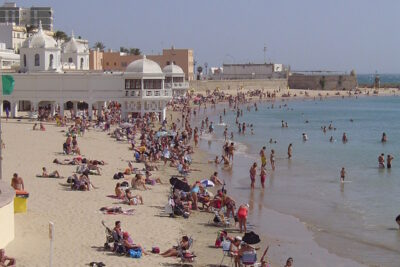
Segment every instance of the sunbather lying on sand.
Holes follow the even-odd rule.
[[[173,247],[162,253],[160,255],[164,257],[174,257],[178,256],[178,246],[173,246]],[[183,236],[179,244],[179,245],[182,249],[183,250],[188,250],[189,248],[189,240],[188,236]]]
[[[50,178],[61,178],[61,177],[58,171],[56,170],[50,173],[49,174],[44,166],[42,169],[42,173],[41,177]]]

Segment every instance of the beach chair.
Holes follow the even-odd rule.
[[[232,266],[233,264],[233,256],[230,250],[231,246],[231,242],[227,240],[225,240],[222,242],[222,246],[223,256],[219,266],[221,267],[223,266],[222,264],[225,258],[226,257],[230,257],[230,262],[229,266]]]
[[[255,250],[253,251],[247,251],[243,253],[240,264],[243,266],[256,267],[261,266],[260,263],[257,263],[257,254]]]

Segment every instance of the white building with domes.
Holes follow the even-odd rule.
[[[22,44],[20,50],[20,70],[23,72],[40,72],[44,71],[51,72],[56,72],[61,70],[61,51],[59,47],[57,42],[51,37],[47,35],[43,32],[41,23],[40,22],[38,32],[31,36],[26,39]]]
[[[11,95],[3,95],[0,110],[2,114],[6,105],[10,108],[12,117],[18,117],[18,111],[28,109],[35,112],[41,107],[50,107],[52,114],[58,114],[64,117],[64,111],[67,107],[67,102],[72,102],[74,111],[78,110],[78,103],[86,107],[85,112],[89,117],[93,117],[93,109],[100,109],[109,102],[116,102],[120,103],[123,118],[136,117],[149,113],[157,113],[162,121],[166,116],[166,106],[172,98],[173,81],[178,83],[182,75],[177,66],[172,65],[170,72],[166,66],[167,75],[164,73],[159,65],[145,56],[141,59],[131,62],[123,73],[92,73],[87,71],[89,56],[88,51],[84,45],[77,42],[73,36],[61,49],[54,39],[44,34],[40,25],[39,31],[30,37],[22,44],[20,57],[21,68],[19,73],[9,73],[14,77],[15,83],[14,90]],[[71,63],[67,66],[69,71],[65,71],[64,62]],[[166,75],[168,80],[167,86],[165,86]]]
[[[70,40],[64,43],[62,47],[61,61],[63,70],[89,70],[89,48],[82,43],[78,42],[75,38],[73,32],[70,39]]]

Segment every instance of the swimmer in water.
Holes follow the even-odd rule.
[[[387,137],[385,132],[383,132],[381,140],[382,144],[383,143],[387,142]]]
[[[302,133],[302,137],[303,141],[307,141],[308,140],[308,136],[304,133]]]
[[[343,143],[347,143],[348,141],[348,139],[346,133],[343,133],[342,140]]]
[[[396,221],[399,226],[399,231],[400,229],[400,214],[396,217]]]
[[[378,158],[378,164],[379,168],[385,168],[385,164],[384,153],[382,153]]]
[[[343,166],[340,172],[340,181],[343,183],[345,179],[346,172],[344,167]]]
[[[392,164],[391,165],[393,158],[394,160],[394,157],[388,154],[387,157],[387,163],[386,167],[389,169],[390,169]]]
[[[330,138],[330,141],[331,143],[335,141],[332,135]]]
[[[288,159],[291,159],[292,157],[292,146],[293,148],[292,143],[290,143],[288,147]]]

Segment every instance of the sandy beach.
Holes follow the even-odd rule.
[[[113,195],[116,182],[113,178],[114,173],[125,170],[128,161],[134,158],[126,142],[117,142],[104,132],[92,129],[78,139],[83,156],[92,159],[104,160],[107,164],[101,167],[102,175],[98,176],[92,175],[91,180],[98,189],[85,192],[79,191],[71,191],[65,179],[38,178],[34,176],[41,173],[41,168],[45,167],[50,171],[57,169],[63,177],[69,177],[75,170],[75,166],[63,166],[52,163],[55,158],[62,159],[71,157],[62,154],[62,145],[65,139],[65,127],[56,127],[53,122],[46,124],[46,131],[32,131],[33,121],[12,119],[3,122],[3,137],[6,147],[3,154],[3,173],[4,181],[9,182],[16,171],[24,180],[26,189],[30,194],[28,202],[28,213],[15,214],[15,240],[6,247],[7,254],[16,258],[19,266],[48,266],[49,254],[48,221],[55,222],[54,266],[83,266],[93,261],[103,262],[108,266],[174,266],[180,261],[175,258],[166,258],[152,254],[139,259],[117,256],[111,252],[107,252],[102,249],[105,238],[105,230],[101,223],[103,219],[111,229],[117,219],[121,221],[123,230],[130,233],[135,243],[140,243],[147,251],[156,245],[163,251],[176,244],[180,236],[187,234],[195,239],[193,250],[197,256],[194,266],[218,266],[222,253],[221,249],[212,248],[219,228],[209,226],[208,222],[213,218],[212,213],[194,212],[188,220],[181,218],[171,218],[160,216],[162,209],[165,205],[170,188],[168,181],[171,175],[177,175],[177,168],[165,167],[159,162],[160,170],[153,172],[153,177],[160,177],[164,184],[152,186],[148,191],[134,190],[144,197],[144,205],[132,206],[135,210],[134,215],[104,215],[99,212],[99,208],[106,206],[121,206],[126,209],[130,207],[118,200],[106,196]],[[269,258],[273,266],[283,266],[287,257],[292,256],[304,262],[321,263],[317,266],[358,266],[355,262],[341,258],[318,246],[313,239],[312,232],[296,218],[268,210],[270,220],[267,227],[267,234],[259,245],[261,251],[270,244]],[[191,167],[202,170],[193,172],[189,176],[190,183],[210,176],[216,167],[205,162],[212,156],[196,148]],[[309,97],[317,97],[320,93],[325,96],[327,92],[309,91]],[[393,94],[393,90],[381,90],[379,95]],[[291,94],[302,95],[299,90],[290,90]],[[143,168],[143,163],[134,163],[134,167]],[[329,96],[334,96],[335,92],[329,92]]]

